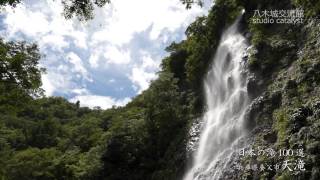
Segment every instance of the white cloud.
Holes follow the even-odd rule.
[[[56,90],[54,85],[50,83],[52,82],[48,79],[47,75],[43,74],[45,75],[42,75],[41,80],[42,78],[42,87],[45,91],[45,95],[48,96],[52,96],[55,90]]]
[[[6,8],[6,11],[11,14],[15,13],[14,14],[13,16],[7,16],[7,17],[4,21],[4,22],[10,30],[9,32],[9,36],[14,36],[15,33],[19,31],[23,30],[24,33],[30,36],[37,36],[45,34],[50,31],[48,28],[49,24],[44,14],[40,12],[36,12],[28,11],[26,7],[21,5],[20,5],[15,9],[9,8]]]
[[[73,102],[80,101],[81,108],[82,107],[88,107],[93,108],[97,106],[99,106],[103,109],[107,109],[110,108],[115,105],[116,106],[123,106],[127,104],[131,99],[127,97],[123,99],[118,100],[108,96],[90,95],[78,95],[80,96],[76,96],[69,101]]]
[[[130,52],[125,50],[122,50],[114,46],[107,46],[105,50],[104,57],[107,59],[106,63],[109,64],[128,64],[130,61]]]
[[[133,37],[135,33],[144,31],[145,30],[152,25],[152,29],[151,38],[155,39],[159,36],[161,31],[167,28],[169,31],[173,31],[182,26],[186,26],[194,19],[195,15],[198,15],[205,12],[202,9],[196,6],[190,10],[186,10],[179,0],[137,0],[133,1],[123,0],[118,0],[111,3],[111,4],[105,7],[105,10],[110,12],[105,14],[105,28],[101,30],[94,33],[92,39],[94,44],[101,42],[111,42],[116,45],[122,45],[128,43]]]
[[[133,68],[131,72],[128,76],[131,81],[132,81],[134,89],[139,93],[140,93],[144,90],[146,90],[149,86],[151,81],[157,78],[157,76],[154,72],[159,68],[160,60],[153,60],[149,54],[146,53],[148,52],[142,52],[143,56],[142,57],[142,64],[136,64]]]
[[[111,79],[107,81],[110,83],[114,83],[115,81],[115,79]]]
[[[121,0],[117,0],[106,6],[102,10],[98,11],[98,15],[103,21],[97,21],[89,22],[89,26],[97,27],[98,30],[92,31],[91,39],[89,43],[95,53],[90,58],[90,65],[95,68],[99,67],[99,63],[116,64],[128,64],[130,60],[130,50],[120,48],[129,43],[137,33],[145,32],[150,27],[152,27],[151,32],[149,35],[151,40],[155,41],[155,44],[168,43],[168,37],[171,36],[174,31],[180,28],[186,28],[188,24],[190,24],[197,15],[204,14],[205,10],[195,6],[191,10],[186,10],[179,0],[139,0],[133,1]],[[108,48],[101,50],[101,46],[105,46]],[[165,30],[166,30],[166,34],[160,34]],[[106,58],[106,60],[101,60],[102,56]],[[100,26],[95,25],[100,23]],[[133,64],[137,62],[130,62]],[[106,11],[103,13],[100,11]],[[130,71],[133,69],[127,69]]]
[[[83,88],[79,88],[77,89],[73,89],[72,92],[78,95],[87,94],[89,93],[87,89]]]
[[[147,69],[149,69],[154,70],[159,68],[159,60],[157,61],[153,60],[150,55],[146,55],[142,57],[142,68]]]
[[[99,47],[103,45],[100,45],[100,46],[92,50],[91,53],[89,60],[89,63],[92,68],[96,68],[107,67],[111,64],[116,65],[125,65],[130,63],[131,59],[130,51],[128,50],[119,48],[115,46],[109,45],[104,45],[104,47]]]
[[[52,34],[48,34],[50,35],[43,36],[40,41],[39,39],[39,44],[42,48],[42,46],[50,45],[51,47],[55,47],[57,51],[62,51],[62,49],[67,47],[70,45],[64,40],[66,39],[62,36]]]
[[[64,71],[57,71],[55,72],[48,72],[47,74],[43,75],[42,76],[43,83],[42,88],[46,91],[46,95],[49,96],[54,95],[54,93],[59,92],[61,92],[65,94],[71,92],[72,89],[69,87],[74,87],[74,85],[71,80],[71,77],[69,76],[61,76],[60,73]]]
[[[69,52],[67,55],[67,58],[72,65],[73,63],[74,69],[74,71],[80,73],[83,77],[87,77],[87,71],[85,67],[84,67],[81,59],[78,55],[73,52]]]
[[[151,81],[157,78],[157,76],[155,73],[146,71],[146,69],[142,67],[134,67],[131,72],[130,76],[129,77],[133,84],[134,89],[140,94],[140,93],[148,88]]]
[[[91,67],[96,68],[98,67],[99,60],[101,56],[102,52],[97,48],[97,49],[91,51],[91,54],[89,59],[89,63]]]
[[[99,105],[103,107],[108,107],[112,104],[120,104],[125,101],[113,99],[108,93],[118,93],[117,97],[121,96],[125,99],[148,88],[150,81],[156,78],[156,73],[159,69],[160,61],[165,54],[163,47],[167,45],[173,40],[180,41],[182,36],[176,32],[183,32],[186,27],[195,17],[206,13],[206,9],[195,6],[190,10],[186,10],[179,0],[137,0],[133,1],[123,0],[116,0],[102,8],[95,10],[96,17],[90,22],[80,22],[76,19],[66,20],[62,15],[63,7],[60,1],[46,0],[42,1],[30,0],[20,4],[15,9],[7,8],[0,20],[2,24],[0,35],[8,39],[23,39],[35,41],[39,44],[40,51],[46,55],[41,61],[41,65],[47,69],[47,74],[43,75],[43,87],[48,95],[75,95],[75,98],[80,98],[90,106]],[[105,88],[109,91],[100,91],[96,88]],[[99,95],[88,93],[98,91]],[[133,85],[137,91],[131,90]]]
[[[85,32],[77,31],[73,31],[73,33],[69,35],[73,38],[74,38],[74,44],[80,48],[87,49],[87,39],[86,41],[87,36]]]
[[[132,70],[130,77],[129,77],[135,86],[134,86],[136,90],[137,90],[139,94],[144,90],[146,90],[148,88],[151,81],[152,80],[153,80],[157,77],[154,73],[146,72],[143,68],[135,67]]]
[[[49,0],[45,1],[40,1],[35,4],[28,4],[28,5],[20,4],[15,8],[7,7],[6,9],[7,15],[3,21],[6,26],[7,38],[15,38],[19,32],[36,41],[41,45],[47,45],[59,47],[63,48],[67,46],[65,41],[65,37],[69,37],[73,39],[75,45],[80,48],[87,48],[86,39],[87,35],[82,26],[75,21],[69,21],[65,19],[62,15],[63,8],[60,2]],[[26,4],[29,2],[24,2]]]

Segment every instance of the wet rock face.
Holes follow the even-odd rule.
[[[308,144],[306,150],[307,148],[307,152],[313,154],[317,154],[315,153],[320,152],[320,142],[315,142]]]
[[[252,129],[256,126],[256,122],[255,120],[258,115],[259,117],[259,114],[261,111],[263,107],[263,104],[264,100],[262,95],[254,100],[253,101],[249,107],[246,113],[246,118],[245,118],[247,123],[245,125],[247,129]]]
[[[318,101],[316,101],[313,105],[313,109],[316,110],[320,110],[320,100]]]
[[[299,108],[294,110],[293,115],[292,113],[289,119],[290,123],[290,132],[293,133],[297,132],[303,127],[307,124],[307,120],[306,122],[307,117],[312,116],[313,113],[312,110],[307,107],[301,107]]]
[[[320,80],[320,62],[315,62],[310,65],[302,63],[300,66],[300,71],[301,69],[302,73],[299,79],[299,82],[308,81],[319,82]]]
[[[272,92],[265,92],[260,96],[254,99],[248,109],[246,113],[247,129],[251,130],[252,129],[258,125],[259,126],[265,126],[266,124],[271,125],[272,121],[272,114],[273,110],[277,108],[281,105],[282,99],[282,93],[279,91],[276,91]]]
[[[315,107],[314,105],[314,116],[316,119],[320,119],[320,101],[318,105],[319,105],[319,107]]]
[[[312,175],[310,180],[316,180],[320,179],[320,168],[316,168],[316,167],[312,169]]]
[[[295,80],[289,80],[286,84],[285,88],[286,90],[293,89],[297,88],[297,84]]]
[[[251,97],[257,97],[261,92],[261,86],[262,82],[259,80],[258,80],[256,76],[252,75],[250,75],[248,79],[247,87],[248,93],[249,93]]]
[[[263,136],[264,141],[271,144],[275,143],[277,140],[277,135],[274,131],[270,131],[265,134]]]
[[[189,135],[187,144],[186,148],[187,154],[187,159],[190,160],[191,160],[192,154],[195,153],[196,150],[198,146],[200,138],[201,131],[203,127],[203,121],[201,121],[201,118],[197,118],[192,124],[192,126],[190,130],[189,131]]]

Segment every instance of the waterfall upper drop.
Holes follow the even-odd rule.
[[[247,80],[244,65],[243,56],[245,53],[248,46],[246,40],[238,31],[238,26],[240,19],[238,18],[235,23],[228,28],[223,34],[221,40],[214,57],[213,62],[204,82],[205,95],[206,95],[207,110],[202,119],[204,123],[201,134],[198,148],[194,155],[193,164],[192,168],[187,173],[184,178],[184,180],[205,180],[220,179],[222,171],[225,167],[233,151],[233,144],[237,142],[237,139],[246,134],[245,127],[244,116],[249,103],[246,85]]]

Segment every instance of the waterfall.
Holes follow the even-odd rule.
[[[233,151],[233,147],[239,138],[245,135],[244,118],[245,112],[248,106],[249,102],[246,85],[246,77],[243,58],[247,48],[247,43],[245,38],[239,33],[237,28],[240,20],[240,18],[238,18],[235,23],[228,28],[223,34],[215,55],[210,69],[204,81],[204,86],[207,106],[207,110],[202,119],[204,124],[203,126],[197,151],[194,154],[192,167],[187,173],[184,178],[184,180],[212,180],[221,178],[222,171],[225,167]]]

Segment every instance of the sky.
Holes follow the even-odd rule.
[[[20,4],[16,8],[6,7],[0,15],[0,36],[7,40],[24,40],[28,42],[33,42],[38,44],[42,57],[40,61],[40,66],[46,68],[46,73],[42,75],[42,87],[45,91],[45,96],[63,96],[71,102],[80,101],[80,105],[91,107],[100,106],[103,110],[115,106],[122,106],[128,103],[132,98],[148,88],[151,80],[156,80],[162,59],[168,55],[164,49],[174,41],[179,42],[185,38],[184,33],[188,25],[194,21],[197,16],[206,15],[210,5],[210,1],[205,1],[205,7],[194,6],[187,11],[179,0],[114,0],[102,8],[94,8],[95,18],[86,22],[79,22],[76,18],[66,21],[62,14],[63,7],[60,1],[46,0],[25,0]]]

